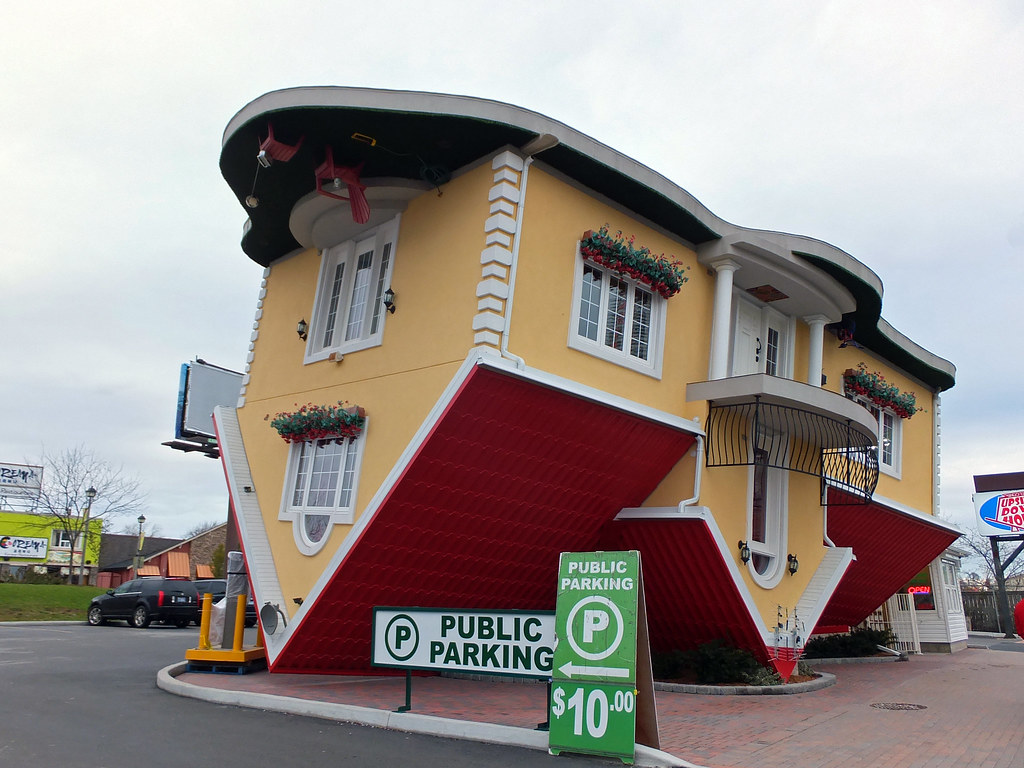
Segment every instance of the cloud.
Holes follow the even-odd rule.
[[[261,272],[238,248],[245,213],[223,183],[217,166],[222,131],[234,112],[265,91],[296,85],[337,84],[444,91],[507,101],[566,122],[667,175],[728,221],[815,236],[846,250],[880,274],[885,286],[884,314],[900,331],[959,366],[959,385],[943,398],[943,507],[958,509],[969,503],[970,474],[1021,468],[1016,383],[1023,374],[1013,319],[1022,273],[1024,166],[1018,134],[1024,121],[1024,11],[1014,2],[842,2],[574,2],[506,8],[486,4],[441,2],[422,7],[386,0],[368,5],[342,2],[316,8],[284,2],[146,4],[49,2],[11,6],[0,34],[0,96],[5,104],[0,198],[6,221],[0,236],[0,324],[5,340],[0,461],[33,459],[41,446],[83,445],[139,474],[150,491],[147,513],[170,536],[225,513],[226,495],[218,464],[159,446],[171,436],[180,363],[196,357],[240,369],[247,349]]]

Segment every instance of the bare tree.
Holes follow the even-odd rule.
[[[196,524],[186,531],[182,538],[188,540],[224,524],[224,521],[208,520]]]
[[[966,559],[971,570],[978,570],[988,582],[994,585],[996,581],[992,549],[989,537],[983,535],[977,529],[972,527],[957,541],[958,545],[962,546],[970,552]],[[1004,567],[1004,575],[1006,579],[1024,575],[1024,553],[1013,561],[1009,568]],[[1004,546],[1001,550],[1001,560],[1012,554],[1013,549],[1006,550]],[[1019,542],[1013,542],[1015,547]]]
[[[70,573],[74,573],[73,563],[76,548],[82,553],[82,570],[85,565],[89,520],[101,519],[105,524],[114,519],[140,511],[145,499],[138,479],[125,475],[122,469],[114,467],[83,447],[79,446],[54,454],[44,454],[42,461],[44,467],[42,487],[33,510],[49,519],[48,526],[62,529],[71,545]]]
[[[143,532],[146,539],[161,537],[163,536],[161,524],[148,520],[143,525]],[[136,519],[124,523],[115,533],[122,535],[139,535],[139,525]]]

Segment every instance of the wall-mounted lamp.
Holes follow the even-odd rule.
[[[287,620],[285,614],[279,605],[266,602],[264,606],[260,609],[260,623],[265,633],[272,635],[276,632],[280,624],[287,628]]]
[[[787,568],[791,576],[797,573],[799,566],[798,557],[792,554],[788,554],[787,559]]]
[[[751,557],[751,551],[746,541],[744,540],[738,541],[739,555],[741,562],[745,564],[749,562]]]
[[[396,294],[390,287],[384,292],[382,300],[384,305],[388,312],[393,314],[395,311],[395,304],[394,302]]]
[[[296,332],[301,340],[306,341],[308,336],[308,325],[304,318],[298,322],[296,328]]]

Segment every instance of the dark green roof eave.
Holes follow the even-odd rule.
[[[338,165],[364,164],[362,178],[386,177],[422,180],[421,170],[428,168],[432,178],[443,178],[508,146],[521,147],[545,130],[560,138],[560,143],[538,155],[538,161],[689,243],[699,244],[720,236],[709,223],[717,219],[686,192],[644,166],[558,122],[532,112],[494,102],[439,95],[380,91],[376,93],[387,106],[305,103],[275,101],[278,91],[260,98],[239,113],[226,130],[220,160],[220,170],[251,223],[242,237],[242,251],[263,267],[300,246],[287,228],[292,205],[315,188],[314,170],[323,160],[325,147],[331,145]],[[268,123],[273,123],[275,138],[291,145],[304,140],[293,160],[257,171],[256,155],[261,139],[266,136]],[[337,97],[339,91],[357,101],[366,95],[359,89],[295,89],[298,97]],[[439,113],[401,107],[402,97],[421,107],[436,102]],[[353,132],[376,138],[376,147],[351,139]],[[243,201],[254,190],[260,206],[249,210]],[[267,99],[267,109],[259,109],[262,99]]]

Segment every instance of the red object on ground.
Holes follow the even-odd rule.
[[[1014,622],[1016,630],[1016,634],[1024,639],[1024,601],[1019,601],[1014,610]]]

